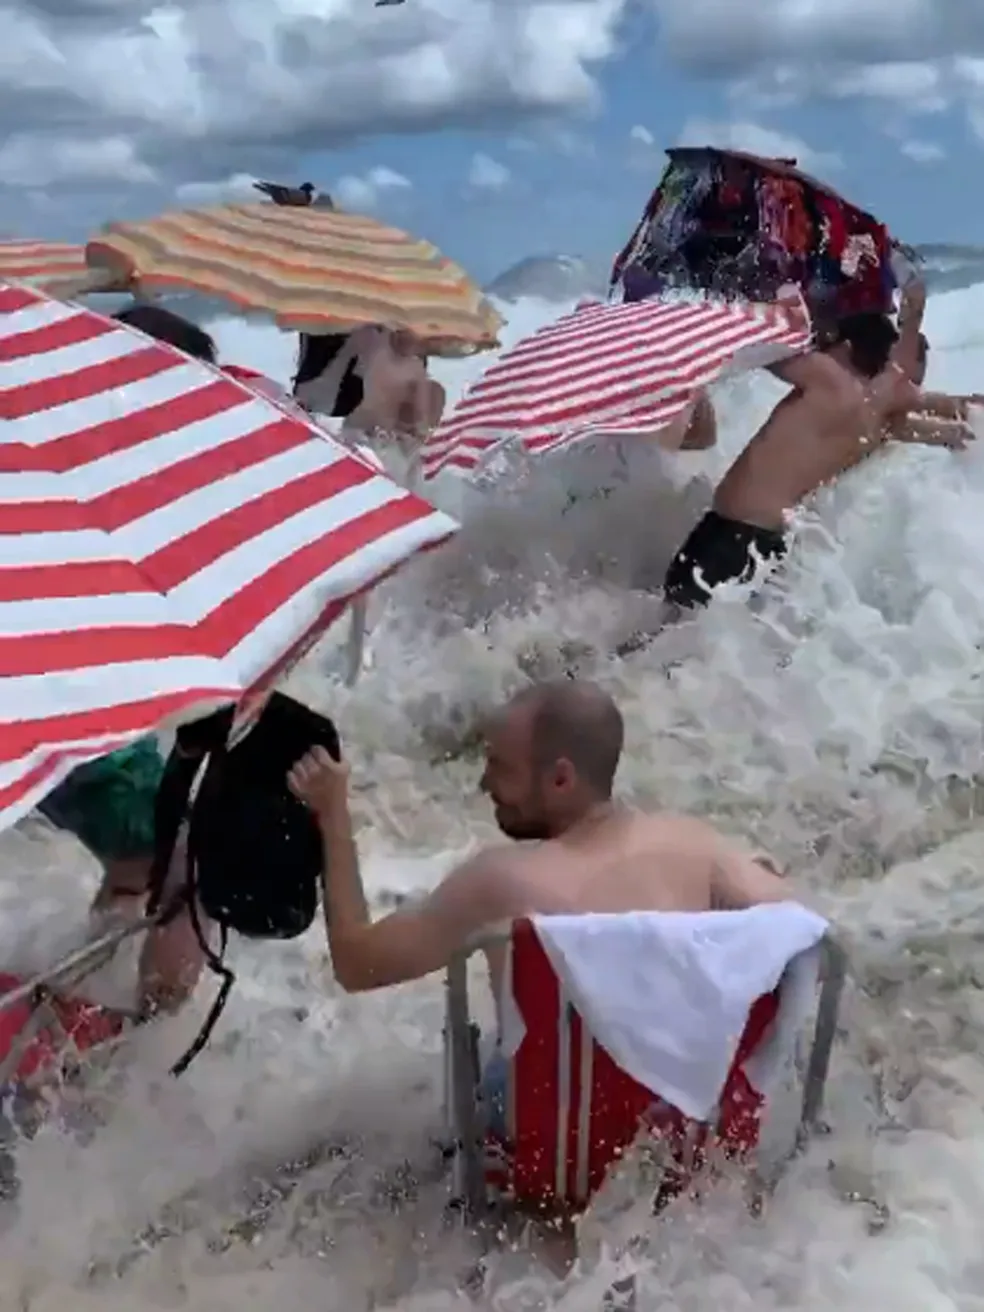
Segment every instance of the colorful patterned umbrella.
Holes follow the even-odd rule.
[[[445,540],[458,526],[302,419],[202,362],[83,308],[51,300],[33,289],[0,285],[0,742],[0,830],[30,810],[76,765],[114,750],[165,723],[179,723],[230,701],[251,700],[290,666],[359,595],[419,551]]]
[[[771,363],[810,347],[810,324],[803,305],[794,301],[789,308],[681,300],[650,300],[631,304],[589,304],[545,326],[507,352],[489,368],[428,438],[422,452],[422,472],[427,479],[449,466],[470,472],[503,440],[520,440],[531,454],[546,454],[581,440],[602,436],[653,435],[678,418],[694,401],[698,392],[715,382],[726,370],[743,370]]]
[[[365,216],[314,207],[288,207],[258,203],[168,213],[150,220],[114,223],[87,245],[89,267],[110,271],[122,284],[136,283],[144,294],[190,290],[229,301],[239,309],[271,314],[283,329],[313,333],[343,332],[371,322],[410,330],[428,342],[432,354],[462,354],[495,346],[501,319],[468,275],[431,245]]]
[[[86,278],[87,268],[84,247],[51,241],[32,241],[16,239],[0,239],[0,279],[16,279],[46,288],[67,282],[78,283]]]

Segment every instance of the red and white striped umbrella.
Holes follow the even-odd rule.
[[[473,470],[503,439],[519,439],[532,454],[551,452],[580,440],[605,435],[651,434],[665,427],[685,411],[700,390],[716,381],[726,370],[757,367],[809,348],[811,330],[802,303],[792,302],[786,308],[709,302],[649,300],[631,304],[588,304],[546,326],[508,351],[484,373],[428,439],[421,458],[424,476],[429,479],[446,467]]]
[[[0,285],[0,627],[0,829],[25,814],[74,767],[155,729],[262,690],[304,653],[353,598],[421,550],[456,532],[456,523],[353,456],[320,430],[211,367],[81,307],[55,301],[22,285]]]

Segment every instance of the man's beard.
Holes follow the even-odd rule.
[[[507,837],[515,841],[544,841],[552,837],[552,829],[543,817],[531,818],[505,813],[496,808],[495,817],[501,832]]]

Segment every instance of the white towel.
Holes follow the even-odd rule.
[[[782,983],[777,1020],[745,1069],[755,1089],[766,1096],[781,1073],[797,1032],[814,1004],[819,964],[819,946],[829,926],[824,919],[795,902],[781,902],[733,912],[665,913],[533,917],[536,932],[567,994],[594,1037],[626,1073],[689,1117],[705,1121],[717,1106],[752,1004]],[[503,1008],[503,1046],[511,1054],[518,1047],[514,1007]]]

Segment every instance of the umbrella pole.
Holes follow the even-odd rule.
[[[419,443],[412,453],[407,466],[405,485],[408,491],[417,495],[421,495],[422,471],[423,463],[422,459],[423,443]]]
[[[347,646],[347,663],[346,686],[355,687],[363,667],[367,618],[367,610],[368,598],[363,595],[356,598],[352,604],[349,636]]]
[[[119,926],[67,954],[58,962],[14,988],[0,995],[0,1012],[21,1002],[33,1000],[38,990],[45,988],[55,990],[78,972],[83,976],[100,967],[120,944],[130,937],[151,927],[155,922],[156,917],[146,917],[124,926]]]

